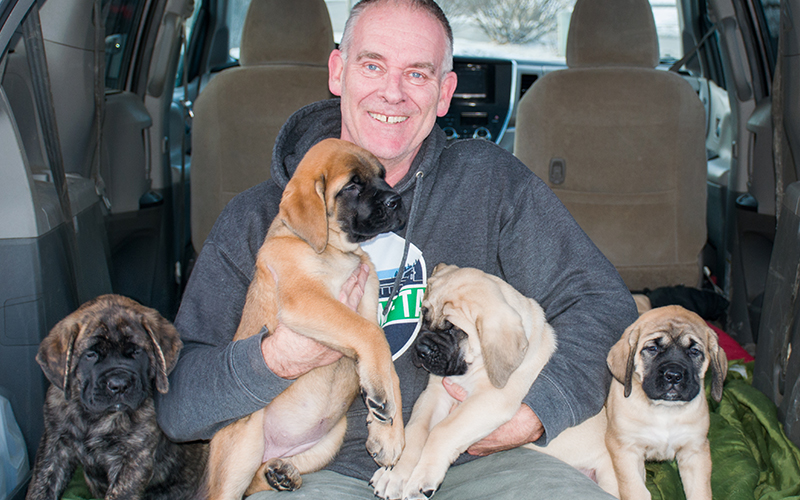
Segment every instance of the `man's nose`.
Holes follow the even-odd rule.
[[[401,102],[404,100],[403,75],[401,71],[389,71],[384,78],[384,86],[382,90],[382,97],[389,103],[393,104]]]

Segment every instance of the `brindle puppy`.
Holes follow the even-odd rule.
[[[168,387],[167,375],[175,365],[182,344],[174,327],[156,311],[127,298],[115,295],[104,295],[86,303],[56,325],[42,342],[36,359],[52,384],[48,391],[44,409],[45,429],[37,454],[27,500],[51,500],[60,498],[79,464],[83,466],[85,479],[93,496],[97,498],[120,499],[178,500],[191,498],[202,481],[208,446],[200,444],[179,445],[169,441],[158,427],[152,396],[155,390],[166,394]]]

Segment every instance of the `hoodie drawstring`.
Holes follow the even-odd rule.
[[[392,307],[392,302],[398,293],[401,280],[404,273],[405,267],[410,245],[410,238],[416,217],[420,197],[419,194],[424,174],[420,169],[415,175],[415,186],[405,234],[403,255],[398,267],[392,289],[382,314],[381,325],[385,324],[389,313]]]

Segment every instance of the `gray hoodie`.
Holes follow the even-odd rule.
[[[548,187],[515,157],[493,143],[483,140],[448,141],[437,125],[423,143],[407,175],[394,186],[403,197],[404,209],[412,213],[405,228],[366,246],[378,269],[383,307],[393,287],[406,239],[409,246],[400,284],[384,327],[395,357],[406,421],[415,401],[427,383],[427,373],[413,366],[410,347],[418,329],[419,303],[429,274],[438,262],[478,268],[498,276],[541,304],[559,339],[557,352],[537,379],[524,401],[537,414],[545,429],[540,445],[598,412],[604,401],[610,379],[605,360],[610,347],[637,316],[633,299],[613,267],[596,248]],[[159,398],[159,424],[171,438],[182,441],[210,438],[221,427],[268,404],[291,383],[269,371],[260,353],[261,334],[232,343],[252,276],[257,252],[278,209],[281,193],[300,159],[310,147],[326,137],[339,137],[342,126],[338,98],[305,106],[287,121],[277,139],[271,166],[272,178],[235,197],[219,217],[196,262],[175,323],[185,343],[178,365],[170,376],[170,393]],[[344,445],[329,469],[368,480],[377,467],[366,451],[366,407],[358,398],[348,413],[348,430]]]

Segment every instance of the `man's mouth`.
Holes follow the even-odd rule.
[[[394,124],[401,123],[407,120],[409,116],[391,116],[370,112],[369,111],[369,115],[374,119],[383,123]]]

